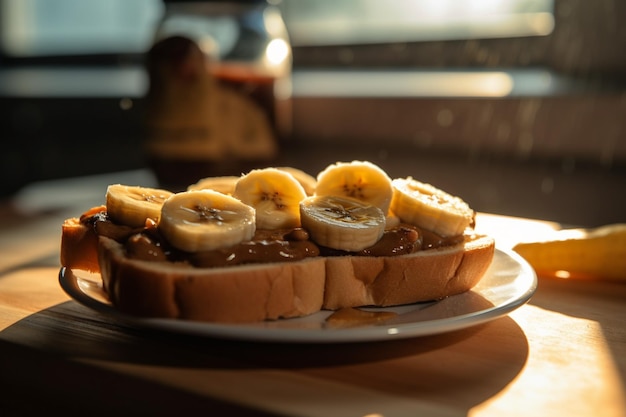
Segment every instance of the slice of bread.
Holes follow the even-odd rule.
[[[61,264],[72,269],[100,272],[105,290],[114,306],[123,312],[137,316],[171,318],[224,323],[251,322],[305,316],[324,309],[333,310],[349,307],[376,306],[391,306],[440,299],[470,290],[479,282],[491,263],[495,252],[495,240],[488,236],[467,236],[464,243],[397,256],[319,256],[291,262],[252,264],[214,268],[198,268],[186,263],[148,261],[128,258],[124,245],[111,238],[99,236],[93,228],[74,218],[65,221],[62,228]]]

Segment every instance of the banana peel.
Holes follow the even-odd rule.
[[[588,229],[564,229],[556,231],[547,241],[523,242],[516,244],[513,249],[530,263],[539,276],[550,276],[564,278],[584,278],[614,280],[626,282],[626,223],[619,223]]]

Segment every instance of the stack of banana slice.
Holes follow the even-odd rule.
[[[108,187],[106,199],[108,213],[115,222],[135,226],[145,224],[147,219],[157,222],[157,226],[169,243],[182,251],[193,252],[225,248],[253,238],[256,229],[280,229],[302,227],[308,231],[312,240],[320,245],[339,250],[356,251],[372,246],[380,239],[386,228],[405,222],[444,236],[462,235],[473,219],[474,213],[465,202],[434,187],[411,178],[391,180],[384,170],[372,163],[366,161],[336,162],[325,169],[315,178],[298,169],[288,167],[257,169],[239,177],[220,177],[204,179],[190,186],[187,191],[175,194],[162,190],[116,184]]]

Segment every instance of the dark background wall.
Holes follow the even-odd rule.
[[[555,31],[547,37],[323,47],[303,47],[294,49],[294,78],[306,83],[306,76],[317,71],[370,70],[448,71],[461,69],[545,71],[560,88],[539,94],[519,94],[513,97],[472,99],[449,97],[386,97],[314,96],[299,93],[296,82],[293,101],[294,135],[283,147],[280,163],[298,164],[313,172],[329,162],[344,158],[369,158],[395,174],[420,176],[464,197],[480,210],[553,219],[580,225],[626,220],[626,203],[621,195],[626,185],[626,24],[626,2],[615,0],[556,0],[555,5]],[[6,198],[35,181],[146,167],[141,150],[141,123],[144,85],[141,70],[141,56],[58,57],[20,60],[4,56],[0,57],[0,197]],[[60,70],[77,68],[132,72],[131,80],[142,80],[126,89],[116,83],[119,77],[107,76],[91,84],[61,77],[68,85],[49,88]],[[13,79],[26,69],[38,71],[42,84],[12,85]],[[441,114],[452,116],[443,124]]]

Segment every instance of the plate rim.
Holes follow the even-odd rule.
[[[515,262],[521,270],[514,280],[527,279],[526,285],[518,295],[500,304],[469,313],[439,319],[387,325],[383,324],[345,328],[270,328],[248,324],[231,324],[199,322],[179,319],[137,317],[116,310],[111,304],[102,302],[81,289],[79,282],[80,278],[71,268],[61,267],[58,277],[62,289],[75,301],[99,313],[113,317],[129,325],[141,328],[205,337],[245,341],[283,343],[331,343],[368,342],[428,336],[449,332],[475,326],[497,319],[510,313],[528,302],[536,291],[538,282],[536,273],[527,261],[514,251],[496,247],[494,256],[504,256]],[[450,297],[462,297],[468,293],[463,293]],[[319,312],[312,315],[323,314]]]

